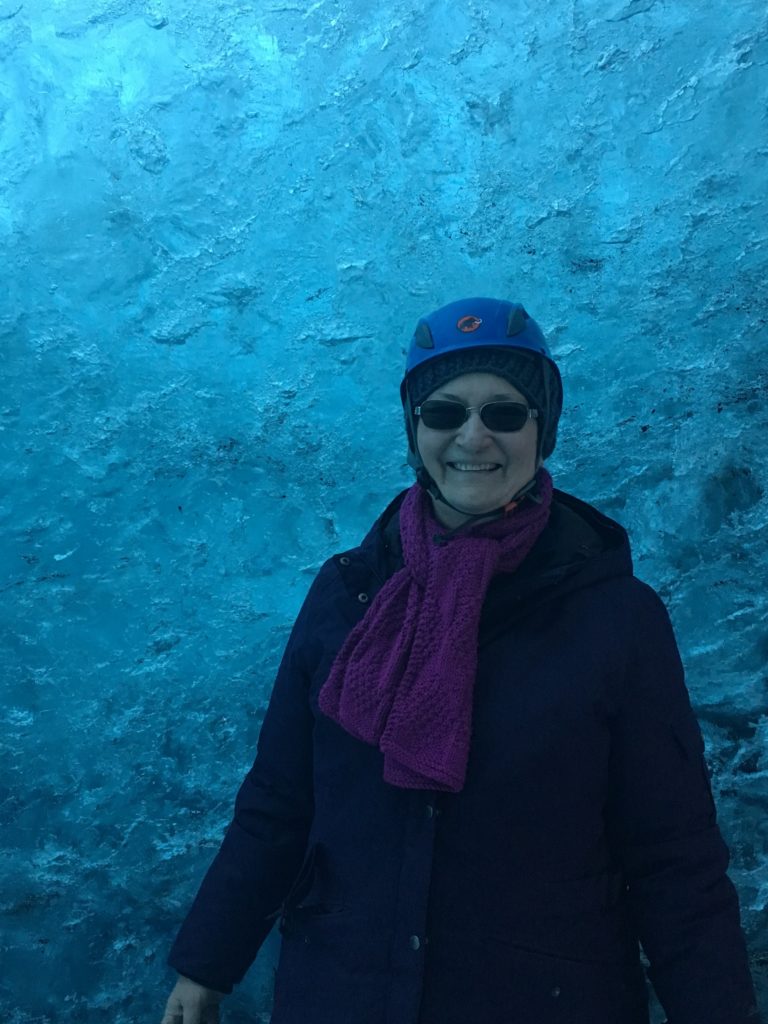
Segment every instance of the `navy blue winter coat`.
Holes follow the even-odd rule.
[[[283,931],[272,1024],[647,1024],[648,1013],[638,941],[651,965],[648,972],[671,1024],[754,1024],[757,1018],[735,890],[726,875],[728,852],[717,827],[699,727],[691,709],[666,608],[651,588],[634,578],[625,530],[583,502],[556,490],[549,524],[518,571],[494,577],[483,608],[467,783],[458,795],[402,790],[383,782],[381,752],[350,736],[318,710],[317,697],[340,645],[386,579],[402,565],[396,498],[359,547],[330,559],[314,582],[288,643],[260,735],[257,757],[238,794],[234,819],[173,947],[169,961],[180,973],[225,993],[242,978],[277,918]]]

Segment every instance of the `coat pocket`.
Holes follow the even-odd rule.
[[[487,936],[456,934],[432,936],[428,957],[429,983],[425,988],[421,1020],[425,1024],[458,1024],[466,1021],[503,1024],[649,1024],[644,979],[637,952],[632,949],[613,963],[555,955],[515,942],[494,942]]]
[[[335,912],[341,909],[341,905],[330,898],[329,887],[328,851],[323,843],[318,842],[309,847],[303,862],[282,905],[279,920],[279,930],[285,935],[299,922],[313,915]]]

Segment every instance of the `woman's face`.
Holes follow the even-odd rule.
[[[442,524],[450,528],[460,526],[472,515],[495,510],[508,502],[518,490],[531,480],[537,469],[537,423],[530,418],[519,432],[492,432],[484,424],[475,410],[459,429],[447,431],[429,429],[418,417],[417,430],[417,446],[425,467],[446,499],[463,511],[459,513],[441,502],[433,500],[435,515]],[[514,401],[528,405],[527,400],[517,389],[502,378],[490,373],[468,373],[455,378],[430,394],[426,400],[444,400],[455,401],[474,409],[493,401]]]

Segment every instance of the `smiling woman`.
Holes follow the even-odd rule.
[[[418,482],[391,502],[359,546],[329,559],[311,588],[288,643],[260,735],[256,759],[237,796],[234,819],[170,954],[180,974],[162,1024],[213,1024],[221,995],[241,979],[276,919],[283,931],[272,1024],[510,1024],[649,1024],[640,942],[657,995],[674,1024],[756,1024],[757,1018],[735,891],[726,874],[728,853],[718,829],[698,725],[691,708],[669,619],[656,593],[634,576],[627,534],[621,526],[581,500],[555,488],[544,463],[554,449],[563,396],[560,374],[537,323],[516,303],[479,298],[453,303],[420,320],[411,342],[401,392],[411,461]]]
[[[442,524],[456,529],[478,516],[496,516],[511,511],[517,502],[536,489],[535,475],[554,448],[562,401],[562,382],[540,328],[519,304],[477,300],[449,305],[419,322],[409,354],[401,391],[409,445],[409,461],[416,470],[419,481],[432,498],[434,514]],[[474,304],[477,314],[455,317],[468,304]]]

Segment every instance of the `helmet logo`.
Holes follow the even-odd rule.
[[[475,331],[482,325],[482,319],[471,315],[467,315],[458,320],[457,327],[462,333],[470,333]]]

